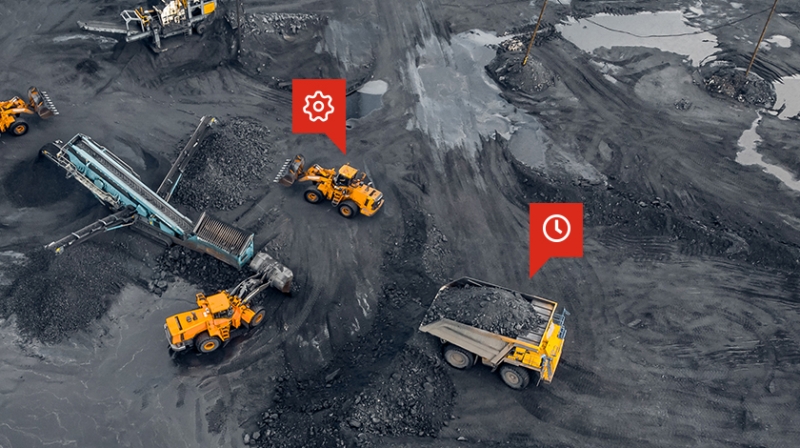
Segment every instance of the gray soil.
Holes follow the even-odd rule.
[[[294,2],[246,0],[242,40],[221,13],[204,35],[170,38],[167,52],[155,56],[142,42],[124,44],[79,32],[75,20],[119,20],[118,12],[136,5],[124,0],[39,0],[28,7],[0,1],[1,93],[7,99],[34,85],[49,93],[61,114],[47,121],[32,118],[26,136],[0,138],[0,447],[85,446],[360,446],[404,447],[437,446],[674,447],[793,446],[799,438],[800,376],[800,225],[797,193],[758,167],[737,164],[738,140],[761,113],[759,153],[798,176],[796,123],[762,112],[774,96],[764,83],[797,73],[798,5],[781,2],[768,33],[789,37],[793,46],[762,48],[748,80],[740,79],[767,15],[763,2],[707,0],[689,23],[715,35],[719,43],[718,63],[689,66],[682,56],[649,47],[601,48],[589,55],[555,33],[531,49],[530,73],[507,62],[522,55],[540,6],[521,1],[488,6],[486,0],[396,2],[365,0]],[[42,246],[109,213],[89,193],[36,159],[42,145],[83,132],[117,153],[155,189],[201,116],[212,114],[221,121],[189,172],[174,205],[195,220],[203,210],[254,233],[256,249],[264,247],[296,273],[291,296],[269,291],[258,299],[271,311],[261,329],[234,339],[213,355],[168,357],[163,325],[165,317],[194,307],[194,294],[228,288],[247,275],[207,257],[164,248],[126,229],[116,230],[54,258],[35,254]],[[516,393],[484,365],[462,372],[442,364],[439,341],[416,331],[441,284],[465,275],[551,299],[568,309],[566,346],[553,382]],[[347,157],[322,136],[291,133],[291,78],[346,77],[351,91],[370,78],[388,83],[381,106],[349,128]],[[343,220],[329,204],[306,204],[301,187],[279,188],[271,182],[282,161],[298,153],[326,167],[347,163],[367,171],[387,200],[375,217]],[[550,260],[532,279],[528,277],[528,204],[532,202],[583,202],[585,207],[584,258]],[[662,1],[550,1],[545,22],[600,13],[625,14],[666,8]],[[494,64],[507,78],[493,80],[485,67]],[[697,7],[697,2],[678,1],[670,9]]]
[[[537,313],[528,301],[519,294],[495,288],[467,286],[463,288],[448,288],[438,294],[422,321],[422,325],[426,325],[441,319],[449,319],[487,331],[514,338],[529,333],[546,324],[549,316],[542,316]]]

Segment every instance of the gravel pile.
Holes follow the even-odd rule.
[[[121,255],[119,248],[87,242],[69,249],[68,253],[58,256],[51,252],[41,249],[25,254],[28,261],[20,270],[17,279],[0,299],[0,313],[5,317],[16,313],[19,328],[22,333],[48,343],[58,342],[72,332],[84,329],[93,321],[101,317],[109,307],[111,299],[132,278],[131,266],[125,255]]]
[[[556,75],[533,57],[529,57],[526,66],[521,66],[524,58],[524,48],[520,51],[504,51],[501,44],[496,56],[485,68],[487,74],[501,86],[512,91],[518,91],[529,94],[534,94],[543,91],[556,84]],[[516,48],[513,43],[508,43],[512,48]]]
[[[353,408],[350,414],[345,420],[346,424],[355,431],[380,436],[404,436],[435,437],[441,428],[450,418],[450,410],[454,401],[455,389],[444,370],[435,360],[416,349],[408,347],[398,356],[387,370],[392,373],[389,377],[373,383],[368,391],[356,396]]]
[[[508,32],[502,34],[498,37],[511,36],[511,37],[500,43],[498,47],[499,51],[518,52],[525,52],[536,24],[530,24],[522,27],[515,28]],[[539,46],[560,36],[560,34],[552,24],[542,22],[540,26],[533,46]]]
[[[759,107],[772,107],[776,100],[776,95],[772,84],[751,74],[748,79],[745,79],[745,71],[728,64],[715,66],[710,70],[705,70],[704,83],[706,90],[712,93],[734,99],[740,102]]]
[[[216,128],[216,132],[203,141],[175,192],[175,201],[198,210],[206,210],[210,207],[219,210],[228,210],[233,209],[252,199],[251,190],[269,176],[268,170],[273,164],[271,152],[271,131],[254,120],[243,118],[237,118],[227,123],[222,123]]]
[[[546,324],[548,316],[542,316],[535,312],[530,303],[519,294],[499,289],[487,287],[471,287],[467,286],[463,288],[449,288],[442,291],[434,301],[424,318],[422,324],[426,325],[441,319],[449,319],[491,332],[514,338],[528,333]]]
[[[280,33],[286,35],[293,35],[312,26],[318,26],[322,20],[319,16],[311,14],[295,13],[257,13],[253,14],[246,14],[244,18],[243,28],[248,33],[258,35],[264,33]]]
[[[179,246],[173,246],[158,257],[157,262],[158,266],[152,279],[148,285],[150,291],[160,295],[175,276],[183,278],[187,282],[199,286],[206,293],[211,293],[234,286],[248,275],[238,269],[214,258]]]

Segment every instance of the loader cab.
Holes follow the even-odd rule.
[[[233,309],[230,300],[226,292],[223,291],[205,298],[205,304],[212,315],[214,319],[225,318],[230,318],[233,314]]]
[[[338,186],[348,187],[358,183],[357,174],[358,176],[358,170],[348,165],[343,165],[339,170],[338,174],[335,176],[334,181],[335,185]]]
[[[190,3],[190,15],[192,18],[207,15],[213,13],[216,9],[216,0],[192,0]]]

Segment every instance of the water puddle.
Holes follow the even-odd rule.
[[[779,166],[767,163],[763,160],[763,156],[756,151],[756,148],[761,141],[761,139],[757,132],[757,128],[760,122],[762,117],[759,115],[750,128],[744,131],[737,143],[742,150],[736,154],[736,162],[744,166],[755,165],[763,167],[764,171],[774,176],[780,180],[787,186],[793,190],[800,191],[800,181],[796,180],[792,173]]]
[[[591,179],[598,179],[602,176],[590,166],[571,160],[549,157],[548,152],[554,145],[535,118],[516,108],[500,96],[501,90],[486,73],[485,67],[494,57],[497,51],[489,45],[498,45],[509,36],[499,37],[477,29],[452,36],[449,45],[438,40],[431,32],[421,45],[408,55],[404,83],[420,98],[406,126],[407,130],[420,129],[431,138],[439,151],[435,151],[435,163],[438,169],[443,169],[443,152],[457,148],[464,150],[466,155],[473,156],[482,148],[482,138],[490,138],[495,134],[509,140],[509,148],[514,157],[528,165],[540,169],[557,166],[574,174]]]
[[[791,39],[786,36],[780,35],[774,35],[764,40],[781,48],[790,48],[792,43]]]
[[[794,76],[784,77],[773,83],[776,93],[777,98],[773,109],[778,110],[783,107],[784,109],[778,114],[778,118],[785,120],[797,116],[800,112],[800,75],[792,75]]]
[[[388,89],[388,84],[382,80],[372,80],[365,84],[355,92],[347,97],[347,110],[348,128],[352,127],[353,122],[352,120],[365,117],[374,111],[382,107],[382,97]]]
[[[557,28],[565,38],[587,53],[591,53],[600,48],[627,47],[643,47],[654,48],[682,55],[696,67],[713,57],[717,50],[717,38],[712,34],[690,25],[681,11],[665,11],[663,12],[646,12],[623,16],[603,14],[580,20],[569,17],[564,23],[558,24]]]

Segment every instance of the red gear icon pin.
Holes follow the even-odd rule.
[[[323,94],[323,92],[318,90],[312,95],[305,96],[305,105],[303,109],[303,112],[308,115],[309,119],[314,122],[320,121],[325,123],[328,119],[329,115],[335,111],[333,104],[332,96]]]
[[[292,84],[292,132],[298,134],[325,134],[346,155],[346,79],[293,79]]]

